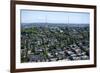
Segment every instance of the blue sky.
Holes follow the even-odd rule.
[[[67,23],[82,24],[89,24],[90,22],[90,14],[88,13],[83,13],[81,12],[82,13],[76,12],[66,12],[56,11],[58,12],[54,11],[56,12],[52,11],[42,11],[28,10],[21,10],[21,23]]]

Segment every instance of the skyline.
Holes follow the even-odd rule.
[[[65,23],[63,24],[67,23],[72,24],[70,23],[79,24],[89,24],[90,22],[90,14],[86,12],[87,13],[79,12],[69,12],[65,11],[67,12],[63,11],[50,11],[36,10],[21,10],[21,23]]]

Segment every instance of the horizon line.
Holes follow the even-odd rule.
[[[88,23],[51,23],[39,22],[32,22],[28,23],[20,23],[23,24],[34,24],[32,23],[41,24],[90,24]]]

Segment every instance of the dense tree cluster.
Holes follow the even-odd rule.
[[[67,27],[69,26],[64,27],[62,26],[48,27],[44,26],[46,27],[39,26],[37,27],[33,26],[29,28],[21,28],[21,62],[47,62],[51,61],[68,60],[85,60],[89,59],[89,28],[88,26],[84,27]]]

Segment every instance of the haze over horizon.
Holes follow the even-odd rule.
[[[39,11],[35,10],[21,10],[21,23],[56,23],[71,24],[89,24],[90,22],[90,14],[86,12],[87,13],[80,12],[82,13],[76,12],[69,12],[65,11],[67,12],[63,11],[65,12],[58,11],[54,12],[56,11],[44,11],[40,10],[42,11],[37,10]]]

